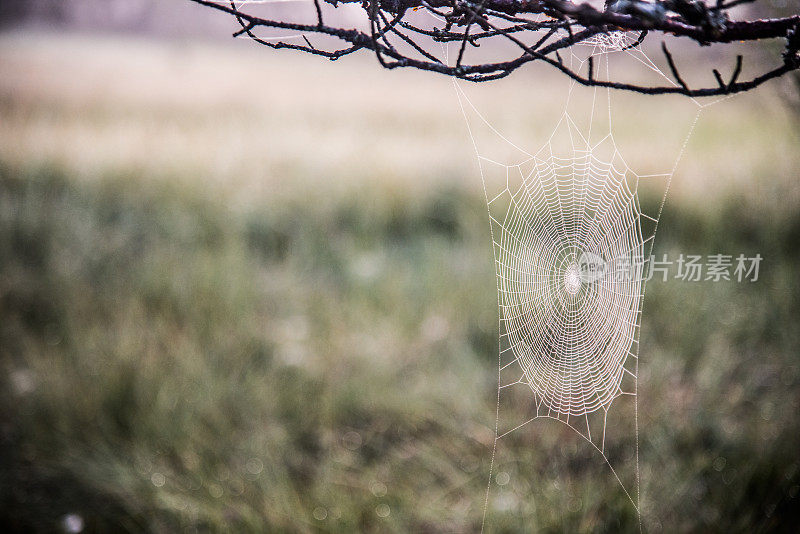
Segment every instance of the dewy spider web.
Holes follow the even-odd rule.
[[[528,152],[501,134],[475,106],[460,83],[453,82],[477,157],[489,216],[496,271],[500,328],[496,425],[481,531],[485,528],[496,450],[501,439],[538,419],[556,420],[570,428],[602,457],[637,514],[640,530],[642,526],[640,495],[638,398],[639,338],[647,272],[659,220],[674,173],[703,108],[719,101],[704,104],[691,100],[697,110],[670,171],[659,174],[637,175],[626,163],[616,143],[612,126],[611,89],[594,89],[587,124],[580,126],[568,109],[576,83],[570,80],[566,106],[550,138],[536,152]],[[567,61],[578,69],[587,66],[589,57],[610,76],[610,55],[622,54],[672,83],[638,46],[637,37],[615,31],[582,43],[584,54],[576,50]],[[634,464],[635,479],[625,484],[607,452],[608,418],[615,401],[623,396],[633,399]],[[504,425],[500,407],[520,389],[532,402],[529,419]],[[640,204],[639,187],[646,182],[659,182],[663,193],[655,213],[645,213]],[[486,153],[474,133],[480,127],[507,148],[505,159]],[[607,102],[607,114],[595,112],[600,94]]]

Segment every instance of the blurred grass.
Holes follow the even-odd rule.
[[[59,530],[66,514],[80,514],[88,531],[473,532],[480,529],[495,417],[497,309],[485,209],[467,142],[455,133],[458,116],[436,99],[448,86],[431,80],[420,98],[387,110],[373,85],[389,91],[399,78],[355,63],[316,72],[337,87],[315,104],[313,85],[268,82],[267,77],[302,70],[280,59],[255,76],[237,51],[217,51],[169,75],[173,49],[137,48],[126,61],[93,41],[16,38],[0,46],[0,165],[0,521],[9,531]],[[738,100],[701,121],[658,232],[656,253],[760,253],[764,258],[759,283],[650,283],[643,327],[640,417],[644,517],[647,530],[673,532],[792,532],[800,520],[800,359],[798,355],[800,216],[798,209],[796,134],[776,113],[770,95]],[[490,532],[635,532],[637,518],[602,464],[553,426],[540,428],[510,436],[495,472],[509,474],[508,484],[494,479],[488,517]],[[529,134],[540,128],[516,114],[498,120]],[[633,104],[619,119],[634,124],[645,108]],[[354,73],[368,77],[371,91],[345,79]],[[216,74],[227,80],[220,87],[209,85]],[[289,116],[300,123],[281,128]]]

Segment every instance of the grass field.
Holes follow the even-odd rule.
[[[383,71],[369,58],[332,63],[247,47],[61,35],[0,35],[0,520],[6,531],[51,532],[81,521],[85,531],[464,532],[480,531],[494,430],[497,371],[497,302],[485,203],[469,141],[449,79]],[[800,282],[796,273],[800,250],[800,136],[782,104],[769,89],[722,103],[704,112],[680,164],[656,241],[656,253],[760,253],[764,258],[758,283],[652,282],[648,288],[642,332],[640,395],[642,506],[645,530],[655,532],[793,532],[800,521]],[[512,435],[495,467],[486,522],[488,532],[637,532],[635,513],[603,465],[558,428],[545,425]],[[669,169],[683,136],[670,106],[632,97],[619,108],[620,140],[636,169]],[[505,83],[471,89],[504,131],[538,144],[553,121],[546,85],[521,75]],[[497,104],[533,92],[526,109]],[[641,134],[634,125],[658,123],[661,137]]]

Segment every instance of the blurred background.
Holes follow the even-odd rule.
[[[415,72],[382,70],[369,53],[337,61],[276,52],[230,37],[235,25],[229,17],[182,1],[8,0],[0,4],[0,523],[7,532],[119,532],[479,532],[487,482],[491,485],[486,524],[489,532],[637,532],[636,514],[601,461],[556,427],[540,427],[507,439],[489,482],[497,385],[497,299],[486,209],[472,146],[449,78]],[[797,85],[787,78],[704,110],[678,168],[656,241],[655,254],[762,254],[757,283],[651,282],[645,303],[640,356],[640,446],[644,529],[655,532],[794,532],[800,521],[800,283],[795,262],[800,256],[800,123],[796,114]],[[537,147],[552,129],[559,76],[534,67],[470,91],[502,130]],[[671,169],[689,122],[675,120],[680,99],[621,96],[615,111],[627,159],[634,169]],[[708,58],[689,63],[689,70],[708,77]],[[775,0],[768,10],[792,9]]]

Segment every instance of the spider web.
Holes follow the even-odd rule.
[[[676,169],[703,109],[729,97],[704,104],[691,98],[692,117],[671,169],[661,173],[637,174],[625,161],[614,134],[611,89],[591,88],[591,109],[573,110],[572,96],[579,86],[570,79],[564,109],[547,141],[533,152],[503,135],[474,104],[461,83],[452,81],[477,158],[488,212],[496,273],[499,315],[499,348],[496,425],[481,527],[484,531],[498,448],[503,439],[537,420],[553,420],[566,426],[601,457],[634,509],[642,530],[639,458],[639,409],[638,405],[639,341],[647,272],[659,220]],[[640,48],[637,33],[613,32],[586,40],[566,59],[572,69],[589,68],[589,58],[612,79],[610,57],[622,54],[630,65],[675,84]],[[607,437],[611,429],[610,416],[621,399],[628,399],[632,413],[617,419],[622,432],[632,431],[634,453],[627,463],[609,454]],[[660,202],[648,210],[642,208],[639,192],[642,187],[661,192]],[[527,419],[504,418],[506,411],[518,416],[520,398],[528,400]],[[625,480],[620,467],[633,473]],[[479,131],[492,141],[481,143]]]
[[[631,35],[631,32],[621,31],[612,31],[607,33],[599,33],[580,42],[579,45],[583,47],[590,47],[593,54],[600,54],[620,52],[632,48],[637,41],[635,37]]]

